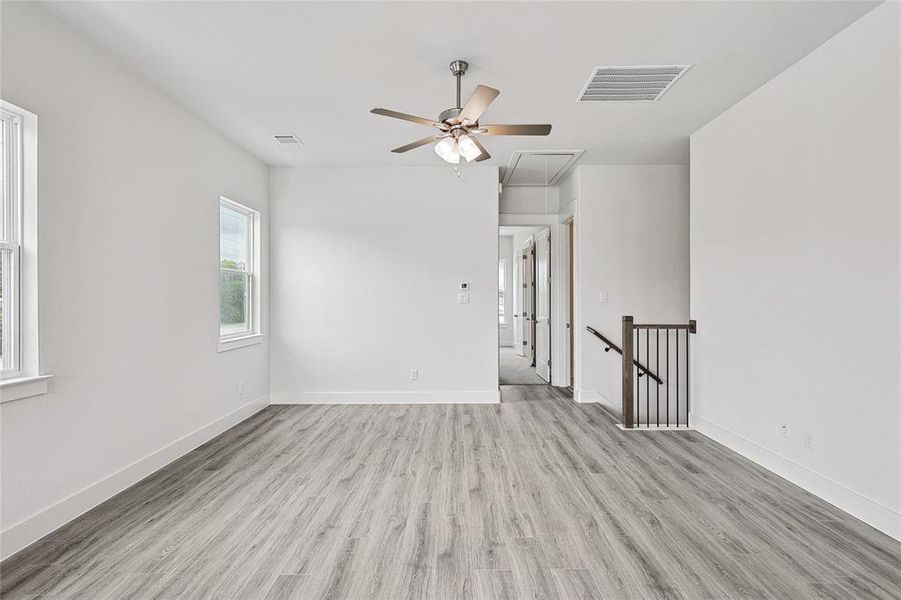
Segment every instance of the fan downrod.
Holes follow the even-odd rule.
[[[450,71],[456,79],[456,101],[455,108],[459,111],[461,108],[461,78],[466,72],[469,66],[467,62],[460,59],[452,61],[449,65]],[[441,114],[443,115],[449,111],[445,111]],[[444,121],[444,119],[440,119],[439,120]]]

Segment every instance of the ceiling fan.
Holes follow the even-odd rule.
[[[467,161],[481,162],[491,157],[475,136],[482,135],[524,135],[545,136],[550,133],[551,124],[524,124],[514,125],[480,124],[478,120],[499,94],[499,90],[481,85],[477,86],[465,104],[461,106],[461,79],[469,65],[464,60],[456,60],[450,63],[450,69],[456,80],[456,106],[441,112],[436,121],[383,108],[372,108],[372,113],[422,124],[439,129],[438,133],[393,149],[393,153],[402,153],[434,142],[434,149],[441,158],[452,164],[459,164],[461,157]]]

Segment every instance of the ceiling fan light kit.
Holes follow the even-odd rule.
[[[449,163],[458,164],[462,156],[468,163],[478,158],[482,153],[472,138],[469,135],[463,134],[455,138],[451,136],[445,137],[438,141],[434,147],[437,154],[444,160]]]
[[[442,111],[436,121],[383,108],[372,108],[372,113],[408,121],[436,128],[439,133],[396,148],[392,152],[403,153],[418,147],[433,143],[436,154],[447,162],[459,166],[462,158],[467,162],[479,162],[489,159],[490,155],[475,137],[482,135],[549,135],[551,128],[550,124],[519,125],[480,125],[479,119],[499,94],[499,90],[481,85],[476,86],[466,103],[461,106],[461,80],[469,66],[467,62],[462,60],[455,60],[449,64],[451,72],[456,79],[456,106]]]

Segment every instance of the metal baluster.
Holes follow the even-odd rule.
[[[636,376],[635,383],[636,391],[635,414],[635,421],[636,427],[640,427],[640,379],[642,376],[640,366],[636,369]],[[637,361],[640,365],[640,329],[635,329],[636,347],[636,352],[635,356]]]
[[[679,329],[675,329],[676,338],[675,342],[676,358],[676,425],[678,428],[679,424],[680,415],[679,404],[679,395],[680,391],[679,386]]]
[[[669,355],[669,348],[670,344],[669,335],[669,327],[666,330],[666,401],[666,420],[667,428],[669,425],[669,412],[670,408],[669,403],[669,393],[670,385],[669,368],[670,364]]]
[[[655,368],[658,378],[660,374],[659,363],[660,354],[659,349],[659,328],[655,328],[655,339],[656,355]],[[656,388],[656,423],[658,428],[660,425],[659,411],[660,407],[660,385],[658,384]]]
[[[649,427],[649,398],[650,400],[649,386],[651,378],[648,373],[646,380],[646,427]],[[649,366],[649,329],[646,329],[646,341],[645,364]]]

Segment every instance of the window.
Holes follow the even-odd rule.
[[[20,302],[21,232],[20,218],[21,210],[21,159],[22,125],[20,116],[5,109],[0,109],[0,157],[2,164],[0,171],[0,372],[5,378],[20,374]]]
[[[219,273],[220,341],[226,342],[245,338],[259,334],[258,317],[259,291],[258,272],[258,238],[259,212],[222,197],[219,210],[220,236]]]
[[[40,374],[38,344],[38,308],[37,269],[38,265],[37,220],[38,199],[37,188],[37,116],[0,99],[0,202],[0,393],[0,402],[4,403],[47,393],[50,374]]]
[[[499,266],[498,270],[499,274],[498,301],[498,316],[500,325],[507,325],[506,288],[506,259],[499,259]]]

